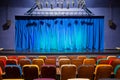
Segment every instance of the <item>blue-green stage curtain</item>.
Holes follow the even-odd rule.
[[[65,49],[74,50],[103,50],[104,48],[104,19],[102,18],[45,18],[41,19],[42,18],[38,19],[20,19],[16,20],[15,27],[15,38],[16,50],[52,50],[67,50]]]

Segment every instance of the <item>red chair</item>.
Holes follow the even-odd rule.
[[[7,56],[7,59],[16,59],[17,61],[17,56]]]
[[[7,59],[6,61],[6,65],[17,65],[18,64],[16,59]]]
[[[56,79],[56,66],[52,65],[43,65],[41,68],[41,77],[44,78],[51,78]]]

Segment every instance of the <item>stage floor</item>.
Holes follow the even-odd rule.
[[[119,56],[120,54],[120,50],[114,49],[107,49],[99,51],[93,50],[58,50],[60,51],[56,50],[47,50],[33,51],[22,51],[8,50],[4,50],[6,49],[0,51],[0,55],[115,55]]]

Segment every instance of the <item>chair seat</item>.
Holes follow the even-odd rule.
[[[87,78],[72,78],[70,79],[66,79],[69,80],[91,80]]]

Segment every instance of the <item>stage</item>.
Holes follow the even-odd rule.
[[[120,50],[114,49],[110,49],[100,50],[102,51],[98,50],[100,51],[92,50],[58,50],[60,51],[54,50],[47,50],[33,51],[21,51],[9,50],[5,49],[0,51],[0,56],[2,56],[6,55],[4,56],[9,55],[29,55],[27,56],[32,55],[86,55],[90,56],[94,55],[92,56],[103,55],[114,55],[119,56],[120,54]]]

